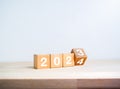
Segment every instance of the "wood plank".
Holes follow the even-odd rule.
[[[6,89],[10,88],[15,89],[35,89],[33,88],[40,89],[46,89],[50,88],[55,89],[57,88],[62,89],[79,89],[84,88],[82,89],[89,88],[120,88],[120,60],[99,60],[87,60],[85,64],[86,65],[81,66],[67,67],[60,68],[42,69],[38,69],[38,70],[33,68],[33,62],[1,62],[0,65],[0,88],[2,89]]]
[[[43,69],[38,69],[38,70],[33,68],[33,63],[31,62],[20,62],[4,63],[0,63],[0,79],[71,79],[69,78],[74,79],[94,79],[107,78],[105,79],[112,78],[120,78],[120,61],[116,60],[117,61],[109,60],[110,61],[106,60],[102,61],[92,60],[88,60],[85,65],[81,66],[67,67],[59,68]]]
[[[77,80],[69,79],[65,80],[67,79],[31,79],[33,80],[29,79],[12,79],[14,80],[10,79],[2,79],[4,80],[0,80],[0,89],[77,89]]]
[[[78,89],[84,88],[82,89],[87,88],[85,89],[89,88],[93,89],[91,88],[100,89],[98,88],[103,89],[109,89],[114,88],[112,89],[120,88],[120,79],[78,79],[77,84]]]

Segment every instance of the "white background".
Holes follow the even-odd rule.
[[[119,60],[120,58],[120,0],[0,0],[0,61],[32,61],[33,59],[33,55],[36,54],[59,53],[65,53],[70,52],[72,48],[84,48],[89,60],[100,60],[104,59],[108,60],[110,59]]]

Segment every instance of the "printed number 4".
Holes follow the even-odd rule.
[[[77,64],[81,64],[79,65],[83,64],[84,59],[79,59],[81,60],[77,61]]]

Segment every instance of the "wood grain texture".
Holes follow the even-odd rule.
[[[0,83],[0,89],[77,89],[77,80],[67,79],[69,80],[63,79],[53,79],[55,80],[51,79],[40,79],[42,80],[38,79],[33,80],[35,79],[32,80],[30,79],[25,80],[27,79],[18,79],[20,80],[16,79],[12,80],[7,79],[5,80],[1,80]]]
[[[78,89],[85,88],[96,88],[97,89],[98,88],[102,89],[109,88],[107,89],[112,88],[116,89],[114,88],[120,88],[120,78],[118,79],[78,79],[77,81],[77,85]]]
[[[118,60],[103,60],[99,61],[95,60],[90,60],[86,61],[85,65],[81,66],[66,67],[60,68],[41,69],[39,69],[37,70],[33,68],[33,62],[7,62],[5,63],[1,62],[0,65],[0,89],[10,89],[8,88],[17,89],[59,89],[81,89],[100,88],[120,88],[120,61]]]

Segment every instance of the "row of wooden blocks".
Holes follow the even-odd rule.
[[[71,51],[71,53],[55,54],[47,54],[43,55],[39,54],[40,55],[34,55],[34,68],[37,69],[52,68],[53,68],[68,67],[76,65],[83,65],[85,62],[87,58],[87,56],[85,52],[82,48],[73,48]]]

